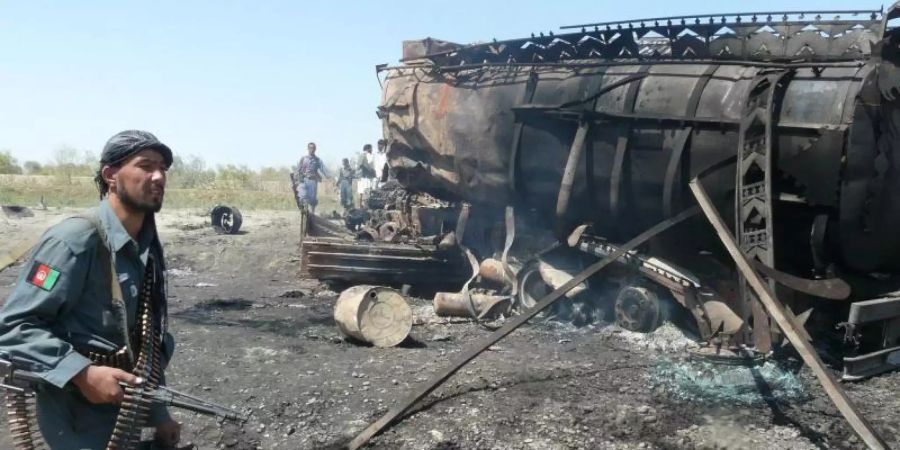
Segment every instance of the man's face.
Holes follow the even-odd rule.
[[[308,154],[312,156],[315,155],[316,150],[316,146],[314,145],[309,145],[308,148]]]
[[[158,212],[162,207],[165,189],[167,168],[163,156],[155,150],[143,150],[125,161],[116,171],[113,176],[114,180],[110,188],[119,198],[123,205],[136,212],[153,213]]]

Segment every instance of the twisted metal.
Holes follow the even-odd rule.
[[[580,28],[580,31],[561,34],[541,33],[524,38],[461,46],[452,49],[406,58],[404,62],[423,59],[440,67],[496,63],[543,63],[589,59],[610,60],[723,60],[784,62],[789,61],[855,61],[868,59],[872,51],[872,44],[882,39],[885,31],[885,12],[878,10],[848,10],[844,11],[792,11],[737,13],[657,18],[567,26],[561,29]]]

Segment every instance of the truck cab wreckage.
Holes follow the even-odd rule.
[[[511,298],[513,311],[542,305],[541,295],[576,282],[581,283],[592,300],[594,308],[611,308],[618,324],[633,330],[650,331],[665,318],[669,303],[684,314],[712,355],[751,353],[765,358],[790,340],[808,363],[809,341],[843,368],[843,380],[856,380],[900,367],[900,126],[900,34],[891,22],[900,17],[900,4],[883,11],[780,12],[690,16],[578,25],[528,38],[464,45],[431,39],[404,42],[401,65],[377,67],[384,94],[379,108],[392,174],[410,196],[427,196],[436,206],[424,207],[405,200],[355,232],[370,242],[357,243],[321,219],[311,217],[303,245],[303,272],[318,278],[387,284],[416,284],[442,281],[461,286],[473,316],[479,316],[468,288],[469,275],[491,271],[465,260],[496,258],[510,285],[498,291]],[[599,259],[615,259],[609,270],[583,279],[572,274]],[[555,237],[556,245],[536,250],[541,229]],[[556,256],[575,263],[570,272],[550,262]],[[719,214],[725,217],[728,230],[710,227]],[[699,203],[708,218],[684,213]],[[556,283],[542,262],[563,273]],[[637,233],[673,227],[667,233]],[[732,238],[739,253],[727,251]]]

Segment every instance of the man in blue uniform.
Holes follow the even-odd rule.
[[[318,189],[318,183],[328,177],[328,173],[323,162],[316,154],[316,143],[310,142],[307,147],[308,153],[300,159],[298,166],[298,198],[301,204],[306,204],[310,212],[314,214],[318,201],[317,197]]]
[[[134,360],[141,348],[155,348],[160,357],[158,372],[163,371],[174,349],[174,342],[167,330],[163,255],[153,215],[161,209],[165,190],[166,172],[172,162],[172,151],[149,132],[130,130],[116,134],[108,141],[102,152],[97,180],[102,196],[98,208],[83,216],[67,219],[48,229],[29,258],[12,293],[0,312],[0,352],[19,361],[24,361],[48,383],[37,392],[37,422],[47,444],[54,449],[105,449],[115,427],[124,393],[119,383],[137,386],[147,381],[139,376],[141,363]],[[156,429],[157,443],[173,447],[180,440],[180,425],[170,417],[165,407],[154,404],[150,409],[146,425]],[[134,330],[155,330],[140,337]],[[147,347],[141,339],[151,339],[155,347]],[[164,385],[164,378],[151,381]],[[121,292],[111,278],[113,272]]]

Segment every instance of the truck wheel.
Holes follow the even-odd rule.
[[[616,324],[628,330],[638,332],[651,332],[660,326],[665,319],[665,308],[659,296],[651,289],[641,286],[627,285],[620,290],[615,302]]]
[[[211,223],[213,227],[218,233],[225,234],[236,234],[240,229],[242,222],[242,216],[240,212],[237,208],[218,205],[212,209],[211,216]]]

